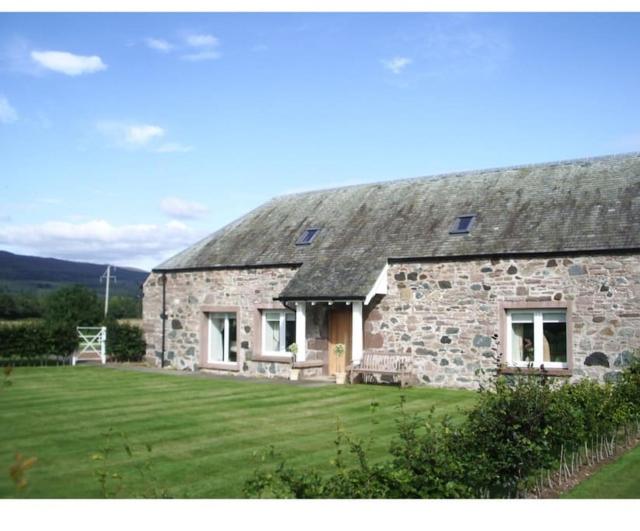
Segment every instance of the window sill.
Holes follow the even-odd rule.
[[[570,368],[549,368],[545,369],[528,367],[506,366],[502,366],[499,370],[500,374],[511,375],[519,374],[526,375],[543,375],[558,377],[572,377],[572,372]]]
[[[240,363],[234,362],[219,362],[215,363],[206,363],[201,365],[200,368],[205,369],[219,370],[223,370],[232,372],[236,372],[240,371]]]
[[[265,355],[257,355],[252,357],[251,361],[258,362],[267,362],[282,363],[286,363],[290,364],[292,361],[292,357],[284,355],[271,355],[267,354]]]

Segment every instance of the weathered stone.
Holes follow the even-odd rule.
[[[563,294],[559,292],[558,292],[554,294],[553,299],[553,300],[558,301],[562,300]]]
[[[444,344],[449,344],[451,343],[451,339],[447,336],[446,335],[441,337],[440,342]]]
[[[403,335],[402,333],[401,340],[404,341],[409,341],[411,340],[411,336],[408,334],[404,333]]]
[[[482,285],[480,284],[473,284],[469,287],[474,291],[478,291],[482,290]]]
[[[180,330],[182,329],[182,325],[179,319],[172,319],[171,324],[172,331],[173,330]]]
[[[442,358],[440,361],[440,365],[442,366],[446,366],[449,365],[449,361],[445,358]]]
[[[249,347],[249,342],[247,341],[242,341],[241,344],[241,348],[246,349],[250,348]]]
[[[483,267],[479,270],[483,273],[489,273],[493,271],[494,270],[490,267],[487,266]]]
[[[473,346],[480,348],[490,347],[491,345],[491,339],[489,336],[477,335],[473,338]]]
[[[464,364],[464,360],[460,357],[456,357],[453,359],[453,363],[458,366],[463,366]]]
[[[631,351],[623,351],[618,354],[614,362],[614,367],[625,367],[629,365],[633,359],[633,355]]]
[[[459,332],[459,328],[457,327],[447,327],[446,330],[446,334],[449,335],[457,334]]]
[[[417,355],[424,356],[432,356],[436,357],[437,356],[437,352],[433,350],[422,348],[417,348],[415,352]]]
[[[602,352],[596,351],[587,356],[584,362],[584,365],[589,366],[597,366],[608,367],[610,366],[608,357]]]
[[[507,270],[507,274],[511,275],[515,275],[518,271],[517,267],[514,265],[510,265]]]
[[[516,295],[521,296],[527,296],[529,293],[529,288],[525,286],[517,286],[516,289]]]
[[[438,286],[442,289],[450,289],[452,286],[451,282],[447,280],[439,280],[438,282]]]
[[[246,334],[249,334],[251,331],[251,327],[247,325],[245,327],[244,325],[244,330]]]
[[[548,268],[557,267],[557,262],[555,259],[551,259],[547,261],[546,266]]]
[[[414,272],[407,274],[407,279],[411,281],[413,281],[417,280],[418,276],[419,275],[415,272]]]
[[[394,279],[397,281],[402,281],[406,280],[406,276],[404,272],[399,272],[394,275]]]
[[[574,276],[585,275],[587,272],[584,266],[577,264],[573,264],[575,265],[571,265],[568,269],[568,272],[570,276]]]
[[[603,316],[594,316],[592,319],[593,322],[596,323],[600,323],[605,321],[605,317]]]

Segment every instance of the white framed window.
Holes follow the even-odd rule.
[[[208,363],[237,363],[236,319],[236,313],[208,313]]]
[[[295,343],[296,329],[296,320],[295,313],[291,311],[281,310],[267,310],[262,313],[262,350],[263,354],[282,355],[290,354],[287,349],[291,344]]]
[[[519,367],[530,367],[539,368],[542,364],[546,368],[567,368],[569,352],[567,337],[567,327],[566,310],[561,308],[515,309],[506,310],[506,356],[508,365]]]

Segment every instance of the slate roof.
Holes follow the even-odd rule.
[[[388,259],[499,256],[518,254],[640,249],[640,152],[588,159],[459,173],[353,186],[288,195],[275,198],[158,266],[155,271],[274,265],[302,265],[280,296],[284,298],[325,297],[365,297]],[[449,234],[457,215],[476,213],[475,224],[469,234]],[[304,229],[319,226],[321,231],[310,246],[295,246],[296,241]]]

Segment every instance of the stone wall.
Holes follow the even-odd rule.
[[[251,360],[258,354],[259,344],[260,308],[284,309],[283,305],[273,301],[295,273],[294,268],[256,268],[249,269],[221,270],[167,273],[166,278],[166,362],[177,369],[196,369],[201,366],[200,353],[201,326],[205,308],[237,308],[237,322],[238,372],[260,375],[267,377],[278,376],[288,377],[291,364]],[[161,355],[161,329],[162,295],[161,274],[152,273],[145,282],[143,312],[145,336],[147,343],[147,359],[159,364]]]
[[[593,255],[576,257],[456,261],[390,264],[388,294],[374,302],[365,313],[365,352],[412,354],[420,382],[426,385],[475,388],[481,380],[478,370],[494,371],[497,365],[497,356],[502,353],[499,327],[501,302],[532,302],[565,301],[573,310],[571,322],[573,353],[573,380],[587,376],[602,380],[613,378],[628,360],[633,350],[640,348],[640,257],[636,255],[603,256]]]
[[[501,259],[391,264],[388,271],[388,295],[376,297],[364,310],[364,352],[409,354],[413,356],[419,382],[425,385],[476,388],[482,378],[477,371],[493,372],[502,353],[500,330],[501,303],[566,303],[572,310],[569,326],[572,333],[573,361],[572,378],[591,377],[601,380],[612,379],[627,362],[633,350],[640,348],[640,257],[632,255],[592,255],[575,257]],[[168,318],[166,322],[166,360],[179,370],[200,368],[200,344],[203,307],[237,307],[238,373],[268,377],[288,377],[290,365],[282,362],[253,360],[259,355],[260,308],[284,308],[273,300],[295,274],[294,268],[256,268],[167,274],[166,301]],[[159,362],[161,348],[161,293],[160,274],[151,274],[145,284],[144,319],[148,359]],[[327,306],[307,304],[307,359],[325,360],[325,369],[306,369],[305,376],[326,373],[327,347]]]

